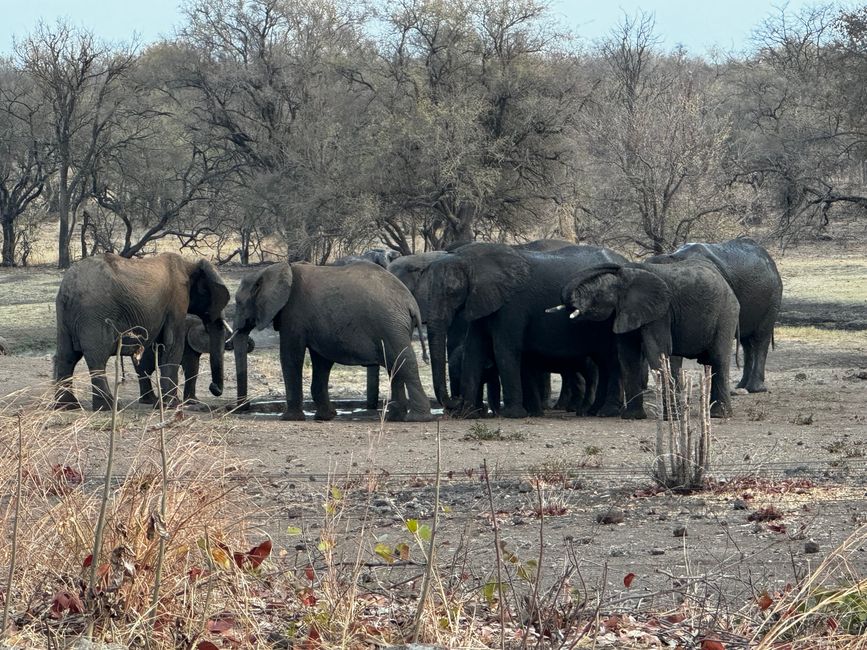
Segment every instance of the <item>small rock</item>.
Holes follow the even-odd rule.
[[[855,375],[856,378],[862,380],[867,380],[867,370],[862,370],[858,372]]]
[[[681,538],[688,536],[688,532],[686,526],[679,526],[673,529],[673,536]]]
[[[522,481],[518,487],[518,493],[528,493],[533,492],[533,486],[530,482],[526,481]]]
[[[751,527],[751,531],[755,534],[762,532],[765,528],[758,522],[754,522],[753,526]]]
[[[747,502],[741,499],[736,499],[732,501],[732,508],[735,510],[747,510],[748,506]]]
[[[310,475],[309,477],[309,481],[311,482],[315,482],[317,481],[317,477],[314,475]]]
[[[626,556],[626,550],[621,548],[612,548],[610,551],[610,556],[613,557],[622,557]]]
[[[819,544],[811,540],[804,543],[804,550],[805,554],[814,554],[819,552],[820,548]]]
[[[545,447],[550,449],[555,447],[556,446],[552,443],[549,442],[545,444]]]
[[[665,554],[665,550],[661,548],[651,548],[650,551],[650,555],[656,556],[663,555]]]
[[[610,507],[607,511],[598,513],[596,517],[596,521],[601,524],[617,524],[625,522],[625,513],[622,509],[614,507]]]
[[[795,375],[795,380],[800,381],[806,381],[807,377],[806,373],[802,372],[800,372]]]

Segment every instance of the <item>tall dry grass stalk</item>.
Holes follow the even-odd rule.
[[[703,366],[703,372],[698,381],[699,392],[697,410],[698,419],[697,426],[694,417],[694,378],[681,369],[676,377],[672,374],[669,359],[663,355],[660,369],[653,371],[657,409],[656,454],[653,470],[653,478],[660,485],[669,489],[688,490],[701,488],[710,464],[710,437],[711,433],[710,402],[711,370],[709,366]]]

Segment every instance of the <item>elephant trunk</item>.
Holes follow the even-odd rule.
[[[212,323],[208,327],[210,366],[212,381],[209,387],[211,393],[215,396],[221,396],[224,388],[224,365],[225,331],[226,327],[221,319]]]
[[[239,409],[247,409],[249,406],[247,399],[248,395],[248,368],[247,364],[248,344],[249,332],[238,329],[234,336],[234,352],[236,371],[237,393],[237,404]]]
[[[428,322],[428,334],[432,373],[435,395],[440,404],[446,407],[451,407],[451,402],[447,388],[446,373],[446,346],[447,330],[444,324],[439,322]]]

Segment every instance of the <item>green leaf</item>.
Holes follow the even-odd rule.
[[[337,487],[332,485],[331,490],[331,495],[334,500],[337,501],[341,500],[343,497],[342,491]]]
[[[302,535],[303,530],[299,527],[291,526],[289,526],[286,531],[287,535],[292,536],[298,536]]]
[[[419,527],[418,519],[407,519],[406,522],[406,527],[408,531],[414,534],[416,533]]]
[[[483,595],[488,604],[491,605],[495,602],[495,597],[498,593],[499,589],[499,583],[494,581],[488,581],[483,588]]]
[[[418,535],[421,540],[426,541],[430,541],[432,536],[432,532],[430,526],[426,525],[422,525],[418,530]]]
[[[381,557],[390,564],[394,562],[395,558],[392,550],[390,546],[384,543],[378,543],[374,548],[374,552]]]

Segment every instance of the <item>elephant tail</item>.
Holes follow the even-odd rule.
[[[411,315],[413,327],[418,329],[419,338],[422,350],[422,358],[425,364],[429,364],[430,360],[422,329],[422,321],[419,309],[417,307],[411,311]]]
[[[736,367],[740,369],[741,367],[739,355],[740,345],[741,345],[740,340],[740,326],[738,321],[736,328],[736,334],[735,339],[736,343],[735,350],[735,355]]]
[[[775,328],[772,327],[771,338],[771,346],[772,350],[775,350]]]

